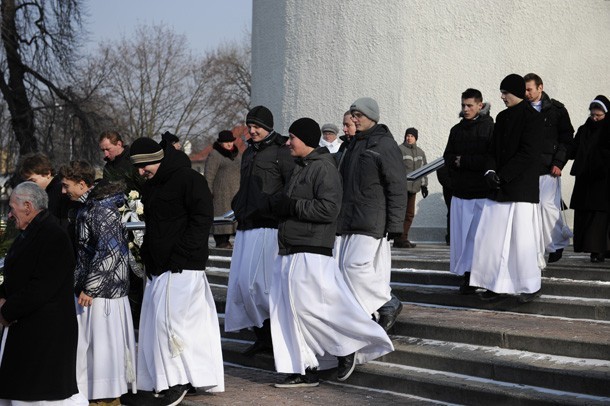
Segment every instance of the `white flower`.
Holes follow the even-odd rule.
[[[131,190],[128,195],[128,199],[130,200],[134,200],[139,199],[140,196],[138,191],[134,190]]]
[[[125,205],[121,206],[118,210],[119,212],[123,212],[128,209],[127,208],[127,207],[128,206]]]
[[[138,205],[137,206],[136,211],[135,211],[138,216],[142,215],[144,212],[143,206],[140,204]]]
[[[134,244],[133,242],[129,242],[128,245],[128,247],[130,250],[134,248]]]

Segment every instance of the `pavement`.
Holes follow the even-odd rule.
[[[215,405],[219,406],[240,405],[259,405],[263,406],[282,405],[296,406],[300,405],[341,406],[354,406],[417,405],[437,405],[442,403],[406,395],[383,391],[359,388],[346,384],[321,380],[319,387],[307,388],[276,388],[272,385],[283,380],[284,375],[264,370],[229,364],[225,364],[225,393],[205,393],[186,397],[180,404],[186,406]]]

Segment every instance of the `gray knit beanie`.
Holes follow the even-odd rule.
[[[378,103],[373,99],[369,97],[363,97],[356,100],[350,107],[350,112],[359,111],[371,120],[375,122],[379,122],[380,115]]]

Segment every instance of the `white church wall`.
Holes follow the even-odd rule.
[[[340,126],[343,114],[354,100],[363,96],[375,97],[380,106],[381,123],[388,125],[398,142],[402,142],[405,128],[412,126],[418,128],[420,136],[418,144],[426,153],[429,161],[442,155],[450,128],[458,122],[461,92],[470,86],[481,90],[485,100],[491,103],[492,117],[505,108],[499,97],[499,84],[506,74],[535,72],[544,79],[546,93],[566,104],[576,130],[586,120],[590,101],[598,94],[610,95],[610,55],[607,44],[610,33],[610,0],[537,1],[508,0],[431,2],[427,0],[253,0],[252,49],[252,105],[263,104],[273,111],[277,130],[285,134],[292,121],[303,116],[312,117],[321,124],[330,122]],[[430,196],[425,200],[418,196],[417,209],[413,230],[414,240],[441,239],[444,233],[446,211],[436,176],[430,176]],[[564,197],[568,202],[573,183],[572,177],[564,176]]]

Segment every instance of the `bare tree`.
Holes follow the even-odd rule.
[[[134,138],[158,136],[165,131],[170,131],[178,135],[182,140],[198,144],[219,128],[229,128],[242,121],[249,102],[250,94],[249,48],[240,48],[236,46],[224,46],[202,58],[190,52],[186,38],[163,25],[139,26],[134,34],[115,43],[100,46],[98,67],[102,62],[113,69],[103,89],[103,99],[108,100],[115,122],[114,127]]]
[[[41,0],[0,0],[2,52],[0,63],[0,89],[10,112],[12,129],[20,146],[20,154],[37,150],[35,111],[36,106],[32,105],[32,90],[45,88],[67,103],[71,102],[66,92],[59,92],[63,74],[69,72],[74,60],[74,54],[79,44],[78,35],[81,29],[80,0],[45,1]]]
[[[210,107],[216,120],[216,127],[222,129],[229,129],[242,122],[249,108],[251,91],[251,75],[250,68],[251,54],[249,45],[241,46],[234,44],[220,45],[220,47],[207,55],[204,62],[205,70],[208,74],[208,80],[207,84],[211,89],[212,100],[210,100]]]

